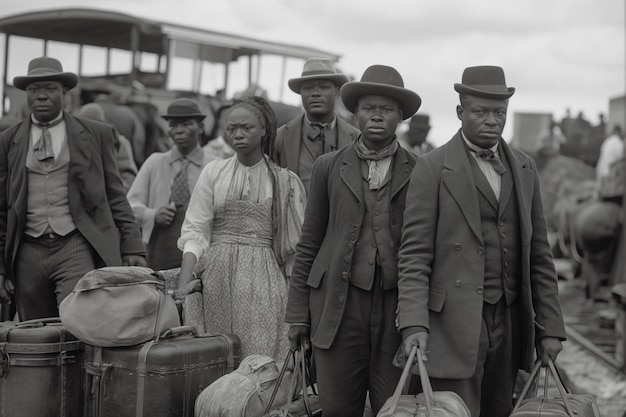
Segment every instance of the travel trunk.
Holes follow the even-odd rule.
[[[19,323],[7,322],[0,323],[0,417],[81,417],[83,404],[83,374],[82,370],[83,344],[68,332],[61,323],[59,318],[48,318],[31,320]]]
[[[195,399],[204,388],[223,375],[231,372],[238,366],[241,354],[240,340],[237,336],[222,334],[210,336],[198,336],[194,327],[182,326],[165,331],[160,339],[129,347],[104,348],[85,345],[85,417],[193,417]]]

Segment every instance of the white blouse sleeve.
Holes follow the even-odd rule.
[[[214,192],[217,169],[213,169],[218,161],[212,161],[202,171],[192,193],[181,230],[181,235],[177,243],[178,248],[184,253],[190,252],[194,254],[199,261],[206,252],[210,243],[212,223],[215,211],[214,206]]]

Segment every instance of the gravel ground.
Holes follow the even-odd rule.
[[[593,394],[597,399],[602,417],[626,417],[626,376],[615,370],[588,352],[575,342],[568,341],[563,344],[563,350],[556,361],[559,367],[564,370],[570,381],[570,389],[576,393]]]

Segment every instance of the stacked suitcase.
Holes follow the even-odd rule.
[[[232,371],[238,366],[241,354],[239,337],[232,335],[221,335],[199,337],[193,327],[183,326],[165,332],[161,338],[139,345],[130,347],[108,348],[85,346],[85,417],[193,417],[195,399],[204,388],[223,375]]]
[[[193,417],[195,399],[204,388],[223,375],[235,369],[241,360],[240,338],[234,335],[198,336],[193,327],[184,326],[168,330],[158,339],[132,347],[100,348],[81,343],[64,328],[57,317],[18,323],[0,322],[0,417],[162,417]]]
[[[82,417],[83,373],[82,369],[83,345],[62,326],[58,318],[34,320],[19,323],[9,322],[0,322],[0,417]]]

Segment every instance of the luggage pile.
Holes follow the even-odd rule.
[[[164,281],[149,268],[127,267],[112,267],[93,271],[81,279],[72,294],[65,299],[60,310],[61,318],[39,319],[20,323],[0,322],[0,417],[30,417],[34,416],[61,417],[193,417],[196,398],[206,386],[237,368],[241,354],[240,340],[235,334],[199,335],[193,327],[179,325],[178,313],[172,299],[166,295]]]

